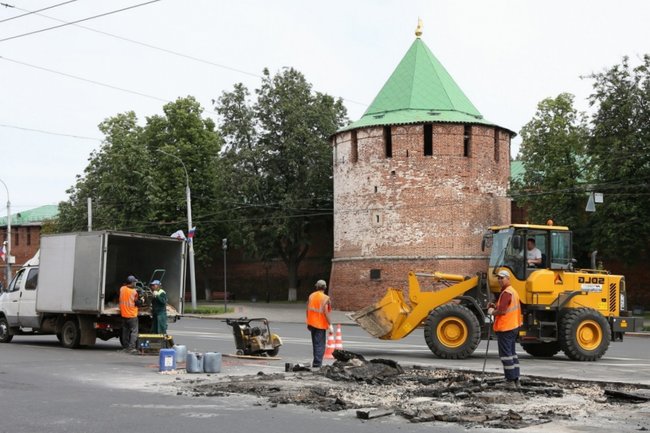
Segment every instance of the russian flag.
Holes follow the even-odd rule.
[[[2,258],[2,260],[6,262],[6,246],[3,242],[2,248],[0,250],[0,258]]]
[[[195,226],[190,229],[189,229],[187,237],[188,238],[188,242],[191,242],[194,237],[196,229],[196,226]]]

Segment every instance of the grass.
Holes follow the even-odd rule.
[[[185,308],[184,314],[221,314],[234,312],[234,308],[229,307],[224,311],[224,306],[210,305],[204,306],[199,306],[195,309],[189,308]]]

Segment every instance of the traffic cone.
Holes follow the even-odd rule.
[[[335,351],[335,343],[333,334],[330,332],[328,332],[326,350],[324,355],[324,359],[334,359],[333,354],[334,349]]]
[[[343,350],[343,343],[342,338],[341,325],[337,324],[336,336],[335,341],[335,349],[339,350]]]

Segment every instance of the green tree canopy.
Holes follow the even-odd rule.
[[[346,120],[346,111],[341,100],[312,90],[311,86],[300,72],[288,67],[272,77],[265,69],[261,85],[255,92],[256,99],[251,101],[251,93],[240,83],[230,92],[224,92],[214,104],[221,117],[221,131],[226,143],[223,160],[224,172],[228,179],[224,184],[230,199],[232,227],[231,236],[250,255],[260,259],[280,256],[288,267],[289,289],[296,288],[299,263],[306,256],[310,243],[310,224],[316,216],[332,215],[332,154],[329,138]]]
[[[193,97],[185,97],[163,106],[164,115],[147,117],[145,127],[139,126],[135,113],[131,112],[116,115],[102,122],[99,127],[106,137],[99,151],[92,153],[82,176],[78,176],[76,184],[68,190],[69,200],[60,203],[58,231],[75,231],[87,229],[87,197],[93,201],[93,229],[110,229],[169,235],[179,229],[187,230],[185,190],[186,178],[181,160],[186,167],[191,189],[194,220],[197,230],[197,241],[195,245],[198,260],[206,266],[210,263],[212,246],[218,231],[214,216],[219,210],[219,183],[217,165],[221,144],[221,139],[212,120],[202,117],[202,107]]]
[[[588,174],[584,170],[586,165],[585,146],[588,135],[588,130],[584,114],[578,113],[573,104],[574,95],[563,93],[556,97],[545,99],[538,104],[536,114],[521,130],[522,143],[519,157],[526,169],[523,176],[512,180],[511,194],[519,205],[527,208],[531,223],[542,223],[552,218],[556,223],[571,227],[576,234],[576,246],[586,246],[580,235],[584,233],[585,221],[584,209],[587,197],[584,191],[584,184]]]
[[[605,199],[594,214],[593,235],[595,246],[612,257],[617,257],[628,263],[633,263],[647,256],[650,236],[650,163],[650,55],[645,55],[638,66],[633,67],[626,56],[620,64],[590,76],[594,81],[594,90],[588,101],[597,109],[592,119],[592,133],[588,144],[594,188],[605,195]]]

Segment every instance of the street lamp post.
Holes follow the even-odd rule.
[[[175,155],[166,152],[158,148],[158,152],[162,153],[170,157],[177,159],[181,164],[185,173],[186,181],[186,195],[187,211],[188,231],[188,235],[192,228],[191,194],[188,172],[181,158]],[[191,303],[193,311],[197,309],[196,290],[195,269],[194,256],[193,239],[190,239],[189,246],[190,277],[191,295]]]
[[[227,288],[226,267],[227,242],[227,238],[223,238],[225,239],[222,239],[222,245],[224,260],[224,272],[223,270],[224,276],[224,313],[227,312],[227,301],[228,295]]]
[[[8,187],[4,181],[0,178],[0,182],[4,185],[7,195],[7,250],[5,259],[6,261],[6,269],[7,287],[11,281],[11,275],[12,277],[11,268],[11,209],[9,193]]]

